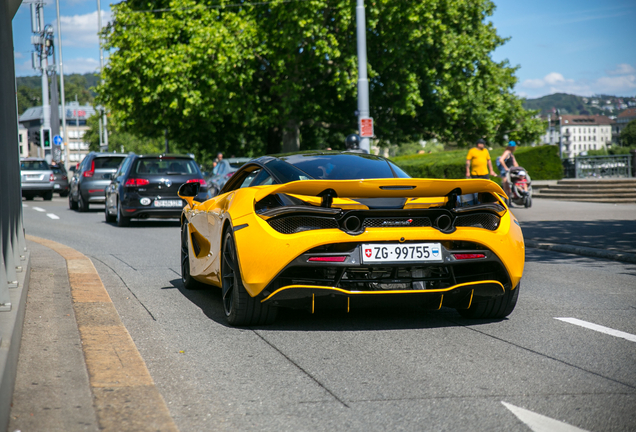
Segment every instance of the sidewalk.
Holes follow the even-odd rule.
[[[519,221],[523,232],[526,247],[543,249],[632,263],[636,263],[636,204],[610,204],[575,202],[542,199],[534,200],[531,208],[513,207],[512,211]]]

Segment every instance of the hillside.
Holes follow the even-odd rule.
[[[96,94],[90,89],[97,85],[99,79],[97,75],[90,73],[86,74],[69,74],[64,76],[65,88],[65,97],[66,101],[74,101],[76,98],[80,104],[92,104]],[[33,106],[41,105],[42,92],[41,87],[41,76],[30,76],[26,77],[17,77],[16,80],[17,87],[18,111],[20,115],[29,108]],[[58,76],[58,89],[60,86]]]
[[[585,97],[561,93],[557,93],[535,99],[526,99],[523,104],[525,109],[540,110],[542,115],[553,114],[558,110],[562,114],[581,114],[586,115],[603,114],[609,116],[616,116],[625,109],[629,107],[636,106],[636,97],[620,97],[609,95],[597,95],[589,97]]]

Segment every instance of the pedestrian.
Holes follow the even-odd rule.
[[[505,193],[510,197],[511,193],[510,184],[508,180],[508,173],[510,168],[519,166],[514,156],[514,153],[517,147],[515,141],[509,141],[508,145],[502,155],[497,159],[496,163],[499,170],[502,181],[502,185]]]
[[[478,139],[476,143],[476,147],[470,149],[466,158],[466,178],[488,179],[492,176],[495,177],[497,176],[493,169],[489,152],[485,147],[486,142],[482,139]]]

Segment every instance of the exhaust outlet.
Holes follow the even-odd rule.
[[[346,230],[352,232],[356,232],[360,229],[361,225],[361,222],[359,218],[355,216],[351,216],[347,218],[346,218],[344,222],[344,226]]]
[[[435,221],[435,227],[442,231],[449,231],[452,227],[452,219],[447,215],[440,215]]]

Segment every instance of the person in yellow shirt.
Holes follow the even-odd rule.
[[[491,175],[495,177],[497,176],[493,169],[489,152],[485,147],[485,142],[482,138],[476,141],[476,147],[470,149],[466,159],[466,178],[474,178],[489,179]]]

